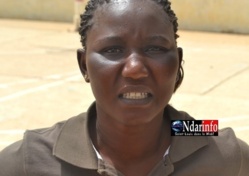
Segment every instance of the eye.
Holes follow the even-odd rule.
[[[104,49],[103,52],[109,54],[113,54],[122,53],[123,52],[121,48],[117,47],[112,47],[110,48]]]
[[[151,54],[157,54],[164,53],[168,50],[166,48],[159,46],[151,46],[149,47],[144,51]]]
[[[104,57],[109,60],[119,60],[123,58],[125,51],[125,49],[121,46],[110,46],[112,47],[107,47],[101,50],[100,54]]]

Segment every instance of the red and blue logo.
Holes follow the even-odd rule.
[[[218,136],[218,120],[172,120],[171,123],[171,135],[174,136]]]

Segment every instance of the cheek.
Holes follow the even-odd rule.
[[[175,83],[175,82],[177,75],[179,65],[179,61],[178,57],[175,52],[169,52],[167,55],[167,57],[161,58],[156,63],[156,67],[155,65],[154,69],[156,73],[156,74],[160,80],[160,82],[166,84],[170,84]]]
[[[178,63],[179,63],[177,55],[172,53],[173,54],[169,54],[167,58],[165,58],[159,63],[158,64],[156,68],[154,68],[154,69],[156,73],[154,74],[158,75],[156,80],[158,84],[158,92],[160,92],[159,96],[165,98],[160,98],[160,103],[162,100],[164,105],[165,104],[166,105],[169,101],[174,92],[176,80],[178,69]]]
[[[97,53],[93,53],[87,56],[87,67],[91,85],[94,92],[96,90],[101,91],[99,90],[103,89],[103,91],[107,91],[111,88],[108,89],[108,87],[112,87],[113,86],[113,82],[118,74],[118,63],[105,59],[104,57]]]
[[[102,78],[105,75],[111,74],[112,70],[112,69],[115,64],[110,61],[106,60],[104,57],[99,54],[95,53],[91,54],[87,57],[87,67],[89,75],[90,78],[94,78],[96,77],[98,79]]]

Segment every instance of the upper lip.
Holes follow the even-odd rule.
[[[122,87],[119,91],[119,96],[120,96],[126,93],[136,92],[137,93],[147,93],[152,94],[151,88],[150,90],[147,86],[139,85],[126,85]]]

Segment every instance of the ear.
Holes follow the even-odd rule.
[[[178,52],[178,53],[180,64],[182,64],[183,56],[183,49],[180,47],[177,48]]]
[[[177,49],[178,53],[179,63],[179,67],[177,75],[176,80],[174,91],[174,93],[181,84],[184,76],[184,71],[182,66],[183,58],[183,52],[182,48],[178,47]]]
[[[77,58],[79,67],[82,74],[86,82],[90,82],[89,79],[87,70],[86,61],[86,54],[84,49],[78,49],[77,52]]]

